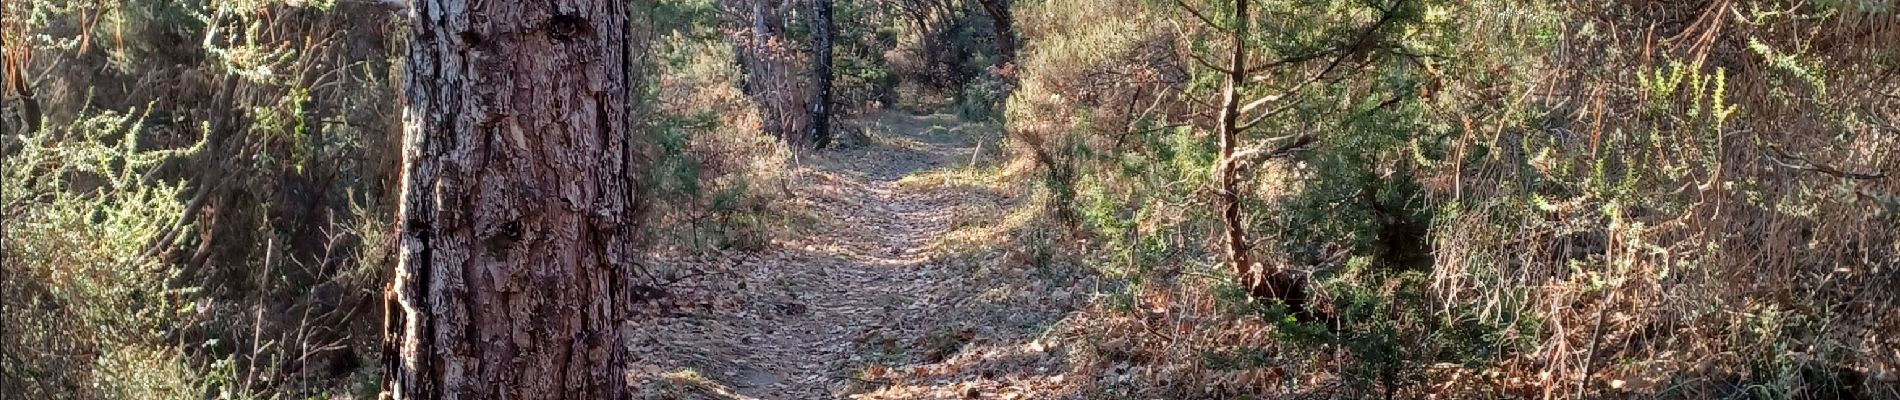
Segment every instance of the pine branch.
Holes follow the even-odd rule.
[[[1197,9],[1185,3],[1185,0],[1174,0],[1174,3],[1208,26],[1220,30],[1226,30],[1221,25],[1215,22]]]

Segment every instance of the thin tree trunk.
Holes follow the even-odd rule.
[[[618,325],[622,322],[637,213],[634,137],[630,129],[628,2],[615,0],[558,0],[543,2],[419,0],[411,4],[401,196],[399,264],[391,285],[386,317],[384,398],[393,399],[628,399]]]
[[[811,106],[811,125],[809,139],[815,148],[822,149],[828,145],[831,137],[830,128],[832,85],[834,76],[832,60],[833,46],[832,0],[813,0],[814,13],[812,30],[813,40],[813,70],[814,96]]]
[[[24,70],[25,66],[23,65],[14,70],[6,72],[11,78],[17,98],[20,102],[20,113],[22,120],[22,126],[19,133],[34,133],[42,126],[43,114],[40,104],[37,100],[36,96],[27,80]]]
[[[748,5],[749,9],[750,38],[741,46],[739,54],[744,71],[746,94],[763,99],[771,75],[770,66],[764,50],[774,35],[767,24],[766,0],[751,0]],[[761,113],[769,113],[770,109],[761,102]]]
[[[1225,231],[1225,246],[1229,264],[1253,296],[1276,299],[1285,304],[1291,312],[1303,318],[1313,319],[1319,317],[1308,306],[1307,279],[1276,266],[1257,266],[1252,258],[1250,242],[1246,232],[1240,196],[1242,190],[1238,172],[1241,159],[1235,155],[1243,132],[1248,128],[1240,120],[1249,61],[1245,34],[1249,31],[1251,9],[1248,0],[1234,0],[1235,20],[1228,33],[1232,49],[1225,69],[1217,127],[1219,139],[1220,162],[1216,166],[1220,189],[1218,194]],[[1288,145],[1287,149],[1300,145],[1303,140]]]
[[[1240,92],[1245,82],[1242,74],[1247,68],[1245,35],[1249,19],[1249,5],[1247,0],[1234,0],[1236,19],[1229,32],[1232,50],[1223,82],[1217,128],[1221,162],[1216,165],[1220,189],[1218,195],[1222,210],[1222,217],[1225,227],[1226,251],[1229,265],[1248,288],[1258,288],[1261,280],[1255,275],[1249,252],[1239,196],[1239,186],[1236,161],[1234,155],[1240,138],[1239,115]]]
[[[1010,0],[981,0],[980,4],[991,17],[996,43],[996,50],[998,58],[995,66],[1000,70],[1014,62],[1016,47],[1015,36],[1013,28],[1013,19]]]
[[[779,0],[748,0],[731,3],[733,8],[742,8],[744,20],[734,22],[735,28],[746,31],[734,39],[736,56],[742,69],[743,91],[758,108],[761,130],[794,146],[803,146],[808,138],[810,126],[801,125],[801,118],[808,117],[813,110],[800,102],[808,100],[807,94],[798,90],[795,81],[801,77],[802,70],[792,65],[784,37],[783,2]]]

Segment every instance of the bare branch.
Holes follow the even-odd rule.
[[[1788,154],[1777,146],[1771,144],[1763,147],[1767,152],[1766,156],[1771,161],[1781,166],[1798,170],[1822,173],[1828,175],[1846,179],[1867,180],[1883,179],[1887,177],[1885,172],[1864,173],[1844,171],[1827,165],[1817,163],[1801,157]]]
[[[1298,134],[1266,139],[1264,142],[1273,142],[1286,141],[1288,142],[1268,152],[1263,147],[1253,146],[1237,152],[1229,159],[1233,162],[1249,161],[1250,158],[1259,157],[1265,159],[1283,158],[1304,149],[1309,145],[1316,141],[1316,137],[1309,134]]]
[[[1190,58],[1198,64],[1224,74],[1237,74],[1229,68],[1219,66],[1205,59],[1200,55],[1190,51],[1189,54]]]
[[[1242,106],[1239,112],[1243,114],[1249,113],[1256,108],[1270,102],[1275,101],[1284,97],[1284,94],[1277,94],[1275,95],[1266,96]]]
[[[1248,109],[1255,108],[1257,104],[1262,104],[1280,99],[1290,95],[1296,95],[1312,83],[1322,80],[1325,76],[1336,68],[1347,55],[1342,54],[1337,57],[1318,73],[1300,83],[1294,87],[1278,95],[1268,96],[1249,104]],[[1267,119],[1278,115],[1289,110],[1299,103],[1297,98],[1286,101],[1278,107],[1255,116],[1239,126],[1239,130],[1248,130]],[[1243,114],[1247,111],[1243,110]]]
[[[1337,53],[1341,48],[1329,48],[1328,50],[1298,55],[1280,59],[1275,61],[1247,68],[1246,73],[1250,75],[1269,69],[1276,68],[1292,64],[1302,63],[1320,58],[1326,55]]]
[[[1239,129],[1243,131],[1249,130],[1268,119],[1290,110],[1299,103],[1297,98],[1290,101],[1283,102],[1282,104],[1268,111],[1258,115],[1239,126]]]
[[[1217,108],[1216,106],[1204,100],[1200,99],[1185,91],[1179,88],[1171,87],[1164,87],[1164,89],[1180,94],[1180,98],[1187,100],[1197,105],[1208,108]]]
[[[1202,22],[1213,28],[1224,30],[1223,27],[1206,16],[1197,9],[1185,3],[1185,0],[1174,0],[1175,4],[1182,8]]]

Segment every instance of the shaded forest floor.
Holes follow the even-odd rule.
[[[653,261],[655,267],[691,277],[667,286],[667,296],[654,302],[654,315],[629,328],[635,362],[630,371],[646,398],[808,399],[833,398],[1040,398],[1062,387],[1062,362],[1042,342],[1082,299],[1080,287],[1093,280],[1013,247],[1034,217],[1023,196],[1025,181],[1008,179],[994,146],[1002,136],[993,128],[962,123],[947,115],[915,116],[889,111],[864,122],[867,139],[849,148],[801,154],[793,178],[793,212],[805,212],[811,225],[795,238],[779,238],[762,251],[666,256]]]

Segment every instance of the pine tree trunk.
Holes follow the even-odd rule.
[[[1248,128],[1241,123],[1241,104],[1249,68],[1246,37],[1250,21],[1250,5],[1248,0],[1233,0],[1236,20],[1228,35],[1232,48],[1224,75],[1217,127],[1220,161],[1215,167],[1219,188],[1218,198],[1225,230],[1225,249],[1230,267],[1254,296],[1279,300],[1293,313],[1308,320],[1318,317],[1309,306],[1308,282],[1305,277],[1296,275],[1283,268],[1258,266],[1253,262],[1251,244],[1246,231],[1241,202],[1242,184],[1239,178],[1240,161],[1236,156],[1243,131]],[[1298,146],[1298,142],[1288,146]]]
[[[811,105],[811,117],[809,139],[815,148],[822,149],[829,144],[831,136],[830,128],[832,85],[834,76],[832,63],[833,45],[832,0],[813,0],[814,15],[812,19],[813,53],[813,72],[814,95]]]
[[[622,320],[637,215],[635,138],[630,117],[628,2],[616,0],[557,0],[541,2],[418,0],[411,3],[411,34],[405,71],[406,101],[400,217],[400,256],[385,317],[385,399],[627,399],[619,324]]]
[[[1247,68],[1245,35],[1249,18],[1247,0],[1234,0],[1236,23],[1229,33],[1232,50],[1222,86],[1220,107],[1217,125],[1218,130],[1220,163],[1216,165],[1219,188],[1218,195],[1225,227],[1226,251],[1229,265],[1249,288],[1258,288],[1260,280],[1254,273],[1242,216],[1236,160],[1234,158],[1240,135],[1239,115],[1240,93],[1245,82],[1242,74]]]

